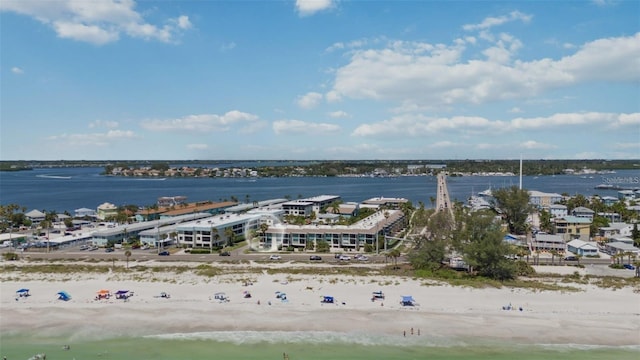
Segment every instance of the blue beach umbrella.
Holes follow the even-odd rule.
[[[67,301],[71,299],[71,296],[65,291],[61,291],[57,293],[59,301],[60,300]]]

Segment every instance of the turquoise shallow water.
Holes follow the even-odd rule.
[[[371,359],[429,359],[446,360],[459,359],[478,360],[482,359],[507,360],[551,359],[582,360],[597,359],[636,360],[640,358],[640,346],[614,347],[571,345],[524,345],[471,341],[450,343],[446,340],[414,336],[401,337],[375,336],[364,334],[346,334],[326,332],[213,332],[209,333],[171,334],[152,336],[102,339],[56,338],[35,338],[13,334],[0,338],[0,353],[9,360],[27,359],[38,353],[45,353],[48,359],[155,359],[159,360],[170,359],[284,359],[283,353],[287,354],[289,360]],[[70,345],[70,350],[62,349],[65,344]]]

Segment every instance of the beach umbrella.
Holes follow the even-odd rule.
[[[60,291],[56,294],[58,295],[60,300],[62,300],[67,301],[71,299],[71,296],[65,291]]]
[[[17,293],[22,293],[30,291],[28,290],[30,289],[23,288],[18,290],[17,289]]]
[[[101,294],[107,294],[111,292],[109,290],[101,289],[103,290],[99,290],[98,293]]]

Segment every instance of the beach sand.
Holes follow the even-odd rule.
[[[2,336],[27,333],[35,337],[59,336],[63,334],[76,341],[113,336],[139,336],[163,334],[226,331],[256,331],[365,333],[379,335],[410,336],[447,341],[466,341],[473,339],[531,344],[580,344],[613,346],[640,345],[640,295],[631,288],[605,289],[583,284],[561,284],[579,287],[580,292],[534,291],[525,289],[456,287],[431,281],[402,277],[327,275],[269,274],[266,264],[241,264],[227,274],[209,278],[186,272],[181,273],[153,272],[151,264],[146,262],[147,271],[141,273],[133,269],[126,273],[30,275],[31,281],[23,273],[3,270],[0,288],[0,327]],[[133,291],[134,295],[126,301],[117,299],[95,300],[96,294],[100,289]],[[401,307],[400,298],[411,294],[418,304],[410,307]],[[21,288],[28,288],[32,296],[16,299],[16,291]],[[56,300],[58,291],[67,291],[73,298],[69,301]],[[231,299],[228,303],[213,299],[216,292],[223,292]],[[373,291],[383,291],[386,299],[372,301]],[[336,304],[321,304],[322,296],[334,296]],[[287,302],[276,298],[276,291],[287,293]],[[170,298],[160,298],[161,291],[170,294]],[[252,298],[243,298],[244,291],[251,292]],[[237,268],[253,269],[241,274]],[[513,310],[503,310],[510,304]]]

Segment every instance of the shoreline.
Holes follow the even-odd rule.
[[[160,272],[147,274],[125,273],[58,275],[36,280],[21,280],[24,274],[3,272],[0,287],[1,337],[25,334],[34,337],[63,336],[73,339],[94,339],[127,336],[152,336],[220,332],[260,332],[364,334],[368,336],[400,339],[412,329],[426,339],[440,339],[445,342],[491,341],[518,344],[577,344],[587,346],[640,346],[640,295],[629,287],[615,290],[580,284],[570,284],[580,288],[579,292],[542,291],[508,288],[477,288],[459,287],[406,277],[380,276],[269,274],[267,270],[257,273],[243,273],[240,267],[233,273],[207,278],[188,273],[172,274]],[[134,295],[125,301],[113,297],[108,300],[94,300],[99,289],[134,291]],[[400,298],[410,294],[419,305],[407,308],[400,305]],[[18,288],[29,288],[32,295],[25,299],[15,300]],[[73,297],[68,302],[56,300],[56,292],[65,290]],[[225,292],[231,301],[219,302],[214,299],[215,292]],[[382,290],[386,299],[371,301],[372,292]],[[336,304],[321,304],[322,296],[335,296]],[[276,291],[287,292],[287,302],[275,297]],[[168,292],[171,298],[159,298],[161,292]],[[243,291],[250,291],[252,298],[243,298]],[[510,304],[516,310],[502,310]],[[253,284],[244,286],[248,278]]]

